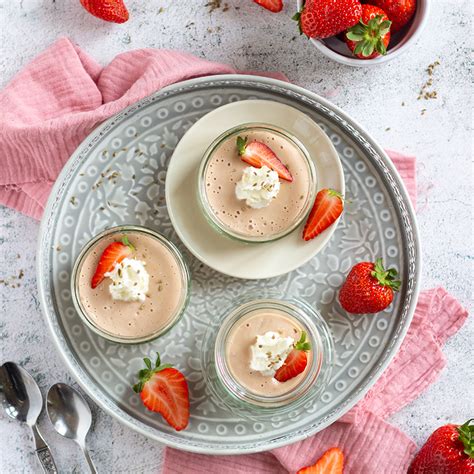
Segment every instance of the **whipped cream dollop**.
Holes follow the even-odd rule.
[[[145,268],[145,262],[131,258],[125,258],[119,263],[114,265],[114,269],[110,272],[105,273],[105,276],[110,278],[112,282],[109,286],[109,291],[113,299],[130,302],[135,301],[145,301],[149,286],[149,275]]]
[[[251,346],[251,356],[250,367],[252,370],[260,372],[263,376],[274,376],[276,371],[283,365],[285,360],[294,347],[294,339],[291,337],[282,337],[278,332],[269,331],[262,335],[258,335],[255,344]]]
[[[238,200],[245,200],[247,205],[255,209],[267,207],[278,194],[280,189],[280,180],[277,172],[272,170],[266,166],[259,168],[249,166],[244,169],[241,180],[236,184],[235,193]]]

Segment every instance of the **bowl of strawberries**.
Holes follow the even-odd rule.
[[[340,63],[356,67],[371,66],[389,61],[403,52],[417,40],[425,25],[428,17],[430,0],[297,0],[298,12],[293,18],[298,22],[301,33],[307,36],[320,51],[328,57]]]

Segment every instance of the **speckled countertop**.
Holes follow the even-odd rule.
[[[329,61],[298,35],[290,17],[295,7],[290,0],[282,14],[272,15],[261,10],[249,0],[228,0],[230,7],[226,12],[221,8],[210,13],[205,0],[127,0],[132,19],[124,25],[107,24],[90,17],[79,5],[79,0],[0,0],[0,87],[4,86],[18,70],[61,35],[67,35],[105,65],[115,54],[131,49],[146,47],[161,47],[182,49],[209,59],[231,63],[240,69],[281,70],[294,82],[329,99],[354,117],[385,147],[417,156],[419,203],[417,212],[423,248],[423,288],[443,285],[472,311],[473,237],[473,221],[472,112],[469,53],[472,43],[468,16],[470,0],[438,0],[432,2],[432,14],[424,34],[413,49],[392,62],[374,69],[352,69]],[[74,384],[51,341],[41,314],[36,290],[35,259],[38,223],[11,210],[0,207],[0,281],[0,360],[16,360],[34,374],[44,393],[53,382],[62,381]],[[421,397],[389,420],[421,444],[436,427],[448,421],[461,422],[474,414],[472,398],[468,399],[467,385],[473,381],[472,350],[474,323],[471,317],[461,331],[448,342],[445,349],[447,366],[439,379]],[[158,473],[162,458],[162,446],[134,432],[94,407],[95,427],[88,438],[92,455],[101,473]],[[40,472],[33,450],[32,440],[26,427],[10,421],[2,411],[0,415],[0,472],[21,473]],[[54,433],[43,414],[39,424],[53,449],[61,472],[87,472],[79,448]],[[436,100],[416,101],[419,90],[427,78],[426,67],[437,60],[442,64],[435,70],[433,89],[439,94]]]

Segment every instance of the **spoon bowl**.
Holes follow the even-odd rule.
[[[39,388],[32,376],[24,369],[13,362],[5,362],[0,368],[0,396],[2,404],[8,416],[26,424],[31,427],[36,424],[38,418],[41,412],[43,404],[43,399]]]
[[[55,429],[60,435],[73,440],[81,447],[83,451],[92,473],[96,471],[88,452],[86,448],[85,440],[92,423],[92,414],[89,406],[80,393],[70,386],[63,383],[58,383],[50,387],[47,396],[47,403],[46,407],[49,418]]]
[[[36,446],[36,453],[39,460],[45,473],[58,473],[50,450],[40,433],[36,424],[43,407],[43,400],[41,392],[33,377],[23,368],[13,362],[5,362],[0,368],[0,396],[1,404],[9,417],[18,421],[25,423],[31,428]]]
[[[92,415],[89,406],[81,395],[69,385],[62,383],[57,383],[50,388],[47,395],[47,412],[52,424],[58,433],[67,438],[75,440],[85,440],[87,434],[92,424]]]

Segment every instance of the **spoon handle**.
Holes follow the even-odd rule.
[[[58,472],[51,452],[49,447],[44,440],[35,424],[31,427],[33,434],[36,447],[36,454],[42,466],[43,470],[46,474],[57,474]]]
[[[88,451],[85,446],[81,446],[82,449],[87,462],[89,467],[92,474],[97,474],[97,471],[91,458]]]

